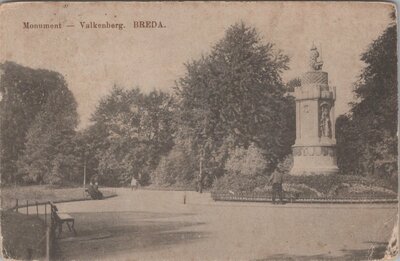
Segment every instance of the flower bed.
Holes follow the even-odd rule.
[[[320,175],[310,176],[295,176],[285,175],[283,187],[285,198],[322,199],[375,199],[397,199],[397,184],[392,184],[384,180],[376,180],[369,178],[354,176],[333,175],[325,176]],[[249,180],[247,177],[241,177],[235,180],[233,177],[221,178],[215,183],[212,189],[212,193],[229,193],[239,195],[252,195],[252,193],[257,193],[257,195],[264,195],[261,197],[271,197],[272,193],[272,187],[268,182],[268,176],[258,176],[257,178]]]

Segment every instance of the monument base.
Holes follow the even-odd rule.
[[[336,149],[334,145],[312,146],[298,146],[294,145],[293,148],[293,167],[290,173],[292,175],[329,175],[338,173],[339,170],[337,166]]]

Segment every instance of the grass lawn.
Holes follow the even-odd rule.
[[[7,187],[1,188],[1,205],[2,209],[8,209],[14,207],[16,203],[16,199],[20,200],[19,201],[19,205],[25,205],[27,199],[29,202],[29,204],[34,204],[35,201],[39,202],[55,201],[53,202],[60,201],[77,200],[87,198],[82,188],[54,188],[50,186],[41,185],[43,186],[36,185],[34,186],[29,186]],[[106,198],[107,197],[115,194],[112,189],[100,188],[100,190]]]
[[[1,188],[1,206],[3,211],[1,213],[1,231],[3,238],[3,249],[5,249],[4,255],[16,259],[34,259],[43,258],[45,254],[45,224],[41,219],[33,215],[26,215],[8,210],[16,205],[16,199],[19,199],[19,205],[26,205],[27,199],[29,204],[33,204],[37,201],[39,203],[50,201],[56,202],[59,201],[81,200],[87,198],[82,188],[56,188],[48,186],[22,186],[18,187],[5,187]],[[116,195],[112,189],[105,189],[99,188],[105,197]]]
[[[46,242],[45,235],[46,228],[44,222],[38,217],[31,215],[25,215],[20,213],[9,211],[1,211],[1,231],[3,239],[3,256],[8,258],[19,259],[42,259],[45,255],[45,246]]]

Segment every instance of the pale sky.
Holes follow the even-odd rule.
[[[176,80],[184,74],[184,63],[208,53],[211,46],[223,38],[225,30],[232,24],[242,21],[258,30],[264,42],[272,42],[291,58],[290,69],[283,74],[284,81],[303,74],[308,69],[308,53],[313,41],[322,48],[323,70],[329,72],[329,83],[337,88],[336,115],[347,112],[349,108],[347,104],[353,100],[352,87],[363,66],[359,57],[367,48],[370,43],[380,35],[390,22],[389,15],[394,5],[381,3],[309,2],[260,2],[244,3],[236,2],[204,3],[200,2],[168,3],[108,2],[90,3],[69,3],[67,7],[62,3],[48,3],[18,3],[2,5],[0,16],[0,62],[7,60],[34,68],[42,68],[60,72],[65,78],[78,103],[78,112],[81,118],[80,128],[85,127],[100,98],[109,93],[114,84],[126,88],[138,87],[145,91],[150,91],[154,89],[170,90]],[[79,22],[92,22],[101,23],[122,23],[126,26],[123,30],[109,29],[82,29]],[[133,29],[134,20],[161,21],[167,28],[141,29]],[[23,29],[23,22],[37,23],[62,23],[62,29]]]

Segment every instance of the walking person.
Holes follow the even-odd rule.
[[[282,187],[283,181],[283,174],[279,172],[275,171],[276,172],[273,172],[269,180],[270,183],[272,183],[272,203],[275,204],[276,195],[278,194],[279,196],[280,204],[283,204],[283,191]]]
[[[134,188],[136,191],[137,187],[137,181],[133,175],[131,182],[131,188],[132,192]]]

